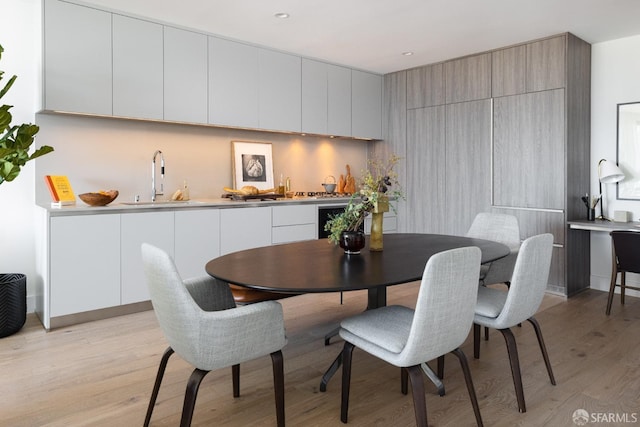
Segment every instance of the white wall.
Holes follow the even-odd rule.
[[[598,186],[597,163],[601,158],[616,162],[616,121],[617,103],[640,102],[640,35],[631,37],[592,45],[591,128],[591,194],[597,194],[599,190]],[[609,234],[602,232],[591,232],[591,288],[608,290],[611,271],[611,250]],[[632,212],[635,222],[640,218],[640,201],[617,200],[615,184],[603,185],[603,191],[605,199],[605,216],[612,217],[614,210],[624,210]],[[638,275],[629,275],[628,282],[640,283]]]
[[[5,49],[0,64],[0,69],[6,72],[0,84],[4,85],[13,74],[19,76],[9,92],[2,99],[1,103],[15,106],[11,110],[15,124],[29,122],[34,124],[36,107],[39,103],[40,83],[39,73],[41,36],[40,25],[40,0],[2,0],[2,13],[0,13],[0,43]],[[34,201],[34,165],[30,163],[23,170],[20,176],[13,182],[0,184],[0,273],[22,273],[27,275],[28,294],[32,295],[35,283],[35,239],[33,229]],[[29,311],[33,310],[34,304],[29,299]],[[42,145],[41,141],[36,136],[36,145]]]

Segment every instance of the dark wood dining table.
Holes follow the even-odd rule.
[[[386,306],[387,287],[421,280],[427,262],[432,255],[444,251],[462,247],[475,246],[481,249],[481,263],[491,262],[509,254],[509,248],[503,244],[487,240],[448,235],[393,233],[384,235],[384,251],[370,251],[367,243],[360,254],[347,255],[341,248],[330,243],[325,239],[282,244],[245,250],[227,254],[209,261],[205,267],[207,273],[219,280],[253,289],[293,294],[368,290],[367,310]],[[328,381],[341,363],[339,356],[323,378],[320,388],[324,392]]]

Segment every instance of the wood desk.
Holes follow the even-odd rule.
[[[582,230],[595,231],[610,232],[615,230],[630,231],[640,231],[640,222],[626,222],[628,223],[600,220],[589,221],[585,220],[576,220],[572,221],[568,221],[567,223],[571,229]]]

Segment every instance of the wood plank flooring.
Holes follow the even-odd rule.
[[[567,300],[547,294],[537,317],[544,333],[557,383],[554,387],[549,382],[533,331],[528,323],[514,330],[520,356],[527,408],[526,414],[518,413],[505,345],[500,333],[492,331],[488,342],[482,341],[480,360],[473,360],[471,337],[462,347],[469,360],[485,426],[573,426],[572,413],[581,408],[591,412],[617,413],[640,419],[640,300],[629,296],[624,307],[615,299],[611,316],[605,316],[606,293],[590,290]],[[45,332],[36,318],[30,315],[27,324],[18,334],[0,339],[0,426],[121,426],[141,426],[160,357],[167,345],[152,311],[140,313]],[[326,393],[319,392],[319,381],[322,374],[342,348],[342,342],[336,338],[331,346],[324,347],[323,336],[343,318],[361,312],[366,304],[366,294],[362,292],[344,294],[344,304],[340,306],[338,294],[304,295],[282,300],[289,343],[284,350],[286,397],[286,421],[289,426],[339,426],[341,369],[330,383]],[[241,398],[233,399],[230,368],[212,372],[204,380],[199,393],[192,426],[274,426],[275,419],[271,361],[268,356],[241,366]],[[354,353],[349,421],[350,426],[414,426],[413,398],[400,394],[399,370],[357,349]],[[447,394],[440,398],[426,378],[428,420],[431,426],[474,426],[474,417],[457,359],[449,354],[446,359],[445,383]],[[151,426],[178,426],[185,386],[192,367],[175,355],[169,363],[152,420]],[[389,289],[389,304],[414,305],[417,290],[417,283]]]

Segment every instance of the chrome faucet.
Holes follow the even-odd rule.
[[[156,196],[163,195],[163,183],[165,168],[163,155],[161,150],[156,150],[153,156],[152,163],[152,169],[151,173],[152,181],[152,186],[151,201],[154,202],[156,201]],[[160,166],[161,164],[160,171],[161,178],[160,187],[160,191],[157,191],[156,186],[156,159],[159,154],[160,158]]]

